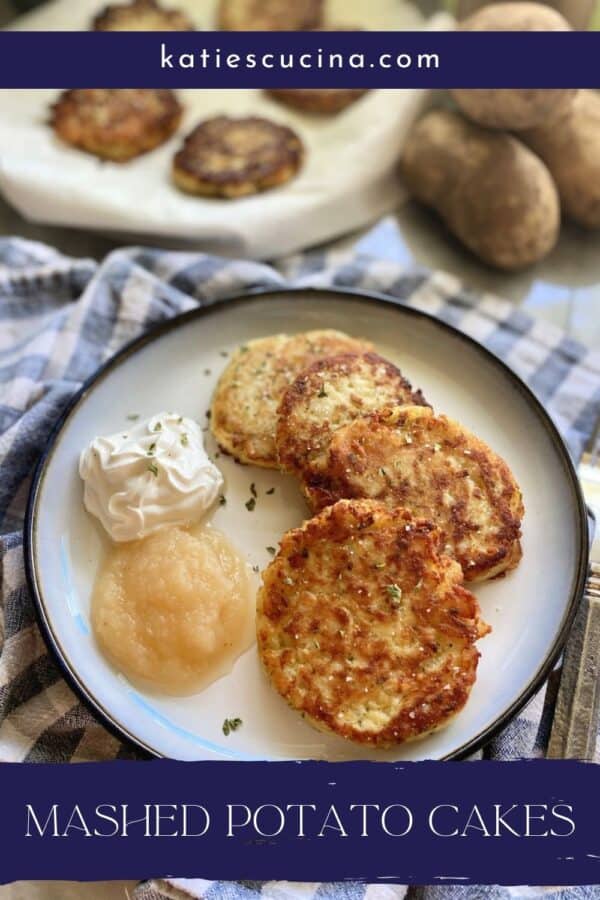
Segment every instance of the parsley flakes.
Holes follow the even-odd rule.
[[[389,597],[390,601],[393,608],[397,608],[400,606],[402,598],[402,590],[398,585],[394,584],[386,585],[386,591]]]
[[[223,722],[222,729],[224,735],[228,737],[231,732],[237,731],[243,723],[241,718],[237,717],[231,719],[225,718]]]

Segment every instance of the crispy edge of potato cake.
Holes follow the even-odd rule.
[[[516,567],[522,556],[520,537],[524,508],[521,491],[507,463],[483,441],[459,423],[441,414],[435,415],[430,408],[405,406],[384,408],[337,430],[331,440],[326,474],[319,484],[319,498],[324,504],[333,503],[342,498],[372,498],[391,506],[411,508],[415,514],[431,519],[441,530],[446,553],[461,563],[466,581],[490,580]],[[469,471],[477,489],[488,503],[491,532],[482,532],[479,553],[471,543],[467,552],[456,551],[457,542],[466,537],[473,541],[477,532],[465,513],[467,500],[460,489]],[[413,508],[405,477],[400,484],[395,481],[395,462],[401,452],[413,453],[419,449],[418,490],[419,503]],[[432,472],[431,460],[441,458],[445,454],[460,458],[462,467],[460,477]],[[439,510],[444,508],[446,491],[453,492],[449,479],[454,481],[454,506],[450,509],[448,527],[439,518]],[[429,487],[421,481],[429,475],[433,478]]]
[[[220,376],[212,396],[210,420],[211,431],[221,450],[242,464],[250,464],[265,468],[279,468],[273,447],[269,443],[268,427],[264,424],[267,420],[270,402],[255,412],[253,400],[240,397],[240,387],[244,393],[248,388],[250,397],[254,398],[258,391],[261,395],[260,400],[264,404],[263,391],[270,391],[272,384],[272,371],[266,360],[278,358],[282,349],[289,339],[288,334],[278,334],[255,339],[236,349]],[[243,377],[246,371],[253,374],[248,381]],[[242,365],[242,380],[238,377]]]
[[[353,104],[364,95],[369,92],[369,89],[318,89],[298,89],[274,88],[266,90],[266,94],[275,100],[291,108],[312,114],[325,116],[337,114]],[[365,31],[361,27],[345,26],[330,24],[311,29],[315,32],[350,31]]]
[[[391,510],[376,501],[341,501],[283,536],[278,554],[264,572],[257,603],[257,637],[260,660],[273,686],[287,703],[317,728],[359,743],[386,748],[440,729],[464,707],[476,678],[479,653],[474,643],[491,630],[481,619],[477,598],[463,587],[463,574],[458,563],[440,554],[437,528],[403,509]]]
[[[341,350],[369,350],[372,345],[368,341],[331,329],[319,329],[292,335],[282,334],[268,336],[248,342],[236,351],[221,374],[213,395],[211,406],[211,430],[222,450],[232,456],[239,462],[269,468],[279,468],[275,445],[275,432],[277,421],[277,407],[284,390],[278,383],[279,378],[284,377],[287,385],[298,373],[319,358]]]
[[[252,0],[220,0],[218,11],[218,27],[223,30],[234,31],[289,31],[314,29],[321,24],[323,9],[323,0]]]
[[[179,126],[182,114],[182,108],[173,91],[162,89],[71,89],[62,93],[51,109],[49,124],[60,139],[74,147],[101,158],[117,162],[124,162],[154,149],[169,139]]]
[[[273,88],[266,91],[269,96],[288,107],[312,114],[323,115],[334,115],[349,107],[367,93],[369,89],[297,89]]]
[[[92,29],[98,31],[194,31],[195,27],[186,15],[179,10],[160,6],[155,0],[132,0],[132,2],[119,4],[110,4],[99,11],[92,21]],[[149,23],[152,27],[148,28]]]
[[[320,496],[320,482],[331,436],[337,428],[384,405],[428,405],[420,390],[415,390],[395,365],[374,351],[361,354],[353,353],[337,354],[317,361],[298,376],[285,393],[279,405],[276,445],[281,468],[299,477],[310,507],[316,510],[325,505]],[[354,389],[340,406],[340,387],[351,379],[358,378],[362,372],[369,383],[370,395],[366,394],[362,385],[358,394]],[[337,401],[333,410],[328,399],[331,393],[335,393]],[[348,412],[345,418],[339,421],[341,409]],[[384,387],[388,388],[386,395],[381,394]]]
[[[177,187],[187,194],[233,199],[258,193],[281,185],[291,180],[300,170],[304,156],[304,145],[295,131],[288,127],[257,116],[234,118],[226,116],[217,116],[200,122],[185,138],[182,145],[174,157],[172,167],[172,178]]]

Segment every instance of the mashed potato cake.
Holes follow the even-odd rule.
[[[293,89],[276,88],[266,91],[272,98],[285,105],[303,112],[321,115],[334,115],[347,108],[367,93],[367,89]]]
[[[388,507],[403,507],[434,522],[440,530],[444,552],[460,562],[467,581],[488,579],[514,568],[521,558],[520,533],[524,510],[520,490],[507,464],[482,441],[458,423],[425,407],[406,407],[382,410],[362,419],[358,419],[335,432],[330,445],[327,469],[329,485],[321,485],[321,497],[329,503],[344,498],[367,498],[384,502]]]
[[[312,29],[320,25],[323,11],[323,0],[220,0],[218,15],[218,25],[222,30],[243,31],[287,31]]]
[[[376,501],[341,501],[283,536],[278,554],[263,574],[263,585],[258,595],[257,622],[258,650],[266,673],[279,694],[312,725],[358,743],[384,747],[414,739],[442,727],[463,708],[475,681],[479,654],[474,643],[490,630],[480,619],[477,599],[462,586],[463,577],[459,564],[438,552],[439,535],[433,524],[402,509],[391,510]]]
[[[329,444],[336,429],[385,405],[422,404],[427,403],[420,391],[413,391],[410,384],[395,365],[373,352],[341,354],[315,362],[308,370],[300,374],[285,393],[279,406],[276,445],[281,467],[299,477],[308,500],[313,509],[320,509],[328,500],[320,497],[323,479],[327,482],[326,468]]]
[[[271,468],[278,468],[275,446],[275,433],[277,422],[277,408],[286,389],[300,372],[322,357],[342,352],[355,351],[361,352],[371,346],[367,341],[353,338],[336,330],[316,330],[291,336],[284,334],[274,335],[251,341],[236,351],[221,376],[214,394],[211,412],[211,429],[220,447],[240,462]]]
[[[126,161],[151,150],[163,143],[176,131],[181,119],[182,109],[174,93],[170,90],[158,89],[72,89],[64,92],[51,109],[50,124],[59,138],[75,147],[104,159],[120,162]]]
[[[133,0],[129,3],[108,5],[96,15],[92,23],[92,29],[99,31],[186,31],[195,30],[193,25],[186,15],[179,10],[171,8],[167,9],[152,0]]]
[[[339,113],[355,102],[368,92],[368,89],[362,89],[340,88],[336,89],[302,88],[291,89],[285,88],[273,88],[266,91],[272,98],[289,107],[308,113],[325,116]],[[317,32],[338,31],[363,31],[358,27],[335,25],[326,25],[312,30]]]
[[[284,184],[296,175],[302,164],[305,148],[299,136],[290,128],[257,116],[234,118],[226,116],[216,116],[200,123],[187,136],[173,160],[172,175],[175,185],[184,192],[195,195],[228,198],[236,198],[253,194]]]

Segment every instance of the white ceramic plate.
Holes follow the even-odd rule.
[[[560,651],[584,583],[587,555],[586,511],[567,452],[545,412],[521,382],[492,355],[445,324],[387,300],[342,293],[305,290],[247,297],[192,312],[166,323],[120,353],[101,370],[73,401],[54,433],[33,482],[26,532],[29,575],[45,632],[72,683],[99,714],[119,732],[155,754],[184,759],[374,758],[379,759],[444,758],[469,754],[512,716],[540,685]],[[144,693],[130,684],[101,656],[90,629],[90,595],[104,540],[97,525],[84,511],[77,462],[80,451],[93,436],[124,428],[128,414],[147,416],[167,408],[204,422],[215,383],[226,362],[223,354],[248,340],[280,331],[292,332],[325,327],[338,328],[374,341],[379,351],[397,363],[436,408],[458,419],[496,449],[508,462],[522,488],[526,510],[523,531],[523,561],[509,577],[474,588],[493,633],[480,642],[482,655],[476,684],[465,708],[444,731],[391,751],[372,751],[315,731],[287,706],[263,677],[254,645],[239,659],[232,672],[193,697],[175,698]],[[225,476],[227,503],[214,509],[210,518],[254,564],[263,568],[270,559],[266,546],[276,546],[283,531],[303,521],[308,512],[293,478],[272,471],[238,465],[223,455],[217,461]],[[224,717],[241,716],[244,726],[225,739],[221,731]],[[259,498],[252,513],[245,508],[251,482],[255,482]]]

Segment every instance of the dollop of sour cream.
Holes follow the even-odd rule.
[[[84,506],[90,513],[98,518],[113,541],[124,542],[142,538],[167,525],[196,522],[215,500],[223,483],[222,474],[206,455],[201,427],[191,419],[172,413],[162,412],[145,421],[131,425],[110,436],[96,437],[80,455],[79,472],[84,484]]]

